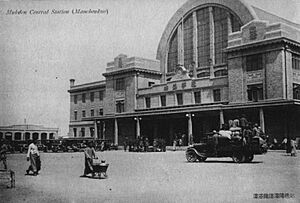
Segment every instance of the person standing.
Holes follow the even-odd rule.
[[[8,150],[8,149],[7,145],[6,145],[4,140],[1,140],[0,145],[0,151],[1,149],[0,154],[0,161],[2,161],[4,166],[4,169],[7,170],[7,160],[6,153]]]
[[[95,154],[95,150],[93,146],[93,142],[89,142],[87,147],[84,151],[85,159],[85,164],[84,173],[82,177],[85,177],[89,174],[94,172],[93,168],[92,164],[93,166],[93,158],[96,158]]]
[[[296,147],[297,147],[296,140],[295,138],[292,138],[290,142],[291,148],[291,156],[297,156],[297,152]]]
[[[30,171],[32,171],[34,176],[38,175],[38,171],[40,170],[40,156],[37,145],[35,138],[29,146],[28,149],[27,157],[27,161],[30,161],[30,165],[28,169],[27,168],[26,172],[28,175]]]

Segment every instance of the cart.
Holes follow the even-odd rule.
[[[109,164],[105,163],[106,162],[102,160],[100,163],[97,159],[94,159],[93,161],[92,168],[93,166],[93,171],[94,171],[92,175],[93,177],[97,177],[101,179],[102,178],[107,178],[107,176],[106,172],[108,168]]]

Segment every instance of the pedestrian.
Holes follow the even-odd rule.
[[[127,151],[128,143],[128,137],[125,137],[124,144],[124,151],[126,152]]]
[[[93,166],[93,159],[95,159],[96,158],[94,146],[93,148],[93,143],[91,140],[91,143],[90,141],[84,151],[85,158],[85,162],[84,175],[83,173],[82,177],[86,177],[89,174],[94,173]]]
[[[176,151],[177,140],[175,138],[173,141],[173,151]]]
[[[6,154],[8,150],[8,148],[5,142],[5,140],[1,140],[0,143],[0,161],[2,161],[4,166],[4,169],[7,170],[7,158]]]
[[[290,142],[291,142],[291,156],[297,156],[297,152],[296,148],[297,146],[296,139],[294,138],[292,138]]]
[[[27,176],[31,170],[32,171],[34,176],[38,175],[38,173],[41,167],[40,155],[38,149],[37,145],[37,141],[35,138],[30,145],[28,147],[27,157],[27,161],[30,161],[30,165],[26,171]]]
[[[144,151],[147,152],[148,152],[149,142],[148,138],[146,136],[144,143]]]
[[[248,127],[248,120],[246,118],[245,114],[242,114],[239,121],[240,126],[242,129],[243,132],[246,127],[247,125]]]

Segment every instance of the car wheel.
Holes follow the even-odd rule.
[[[247,154],[245,158],[245,162],[249,162],[248,163],[252,161],[254,159],[254,155],[252,154]]]
[[[242,153],[234,153],[232,157],[233,161],[236,163],[241,163],[245,162],[245,155]]]
[[[197,160],[197,156],[195,152],[191,150],[190,150],[186,152],[186,158],[188,162],[196,162]]]
[[[203,162],[208,158],[203,156],[202,156],[198,156],[198,160],[201,162]]]

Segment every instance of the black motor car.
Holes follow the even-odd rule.
[[[236,163],[251,162],[256,154],[263,154],[267,152],[267,144],[262,138],[258,137],[254,137],[247,140],[241,136],[241,131],[232,133],[236,134],[230,139],[226,137],[211,135],[207,137],[199,143],[193,145],[187,148],[186,153],[186,159],[190,162],[194,162],[198,161],[203,162],[210,157],[232,157],[233,161]]]

